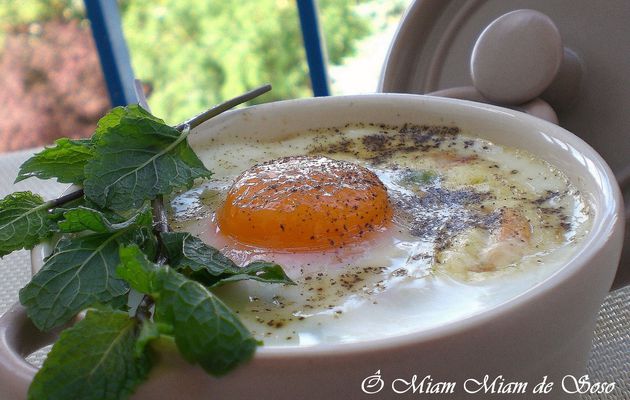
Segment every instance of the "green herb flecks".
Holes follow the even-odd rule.
[[[408,171],[404,173],[400,182],[403,185],[408,186],[425,185],[433,183],[438,179],[438,175],[435,171],[429,170],[421,170],[415,171]]]

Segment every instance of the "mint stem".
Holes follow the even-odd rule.
[[[253,99],[271,90],[271,84],[266,84],[243,94],[226,101],[214,107],[195,116],[190,119],[175,126],[174,128],[181,131],[188,125],[192,129],[198,126],[209,119],[214,117],[228,110]]]
[[[137,320],[141,322],[150,320],[152,316],[151,308],[152,308],[154,304],[154,300],[149,294],[145,294],[142,299],[136,310],[135,316],[134,316]]]
[[[79,190],[69,193],[58,198],[50,201],[46,203],[48,209],[55,208],[72,201],[83,197],[84,193],[83,189],[79,189]]]

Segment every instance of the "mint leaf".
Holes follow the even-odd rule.
[[[178,187],[191,187],[195,178],[210,177],[211,173],[205,167],[186,142],[187,132],[181,133],[148,113],[138,106],[130,106],[116,109],[101,121],[94,137],[95,155],[87,164],[85,169],[86,177],[84,188],[86,196],[100,206],[114,210],[122,211],[140,207],[144,201],[153,199],[161,194],[167,194]]]
[[[68,211],[78,207],[83,207],[93,209],[99,209],[99,206],[89,200],[84,196],[68,202],[58,206],[54,208],[49,211],[50,217],[55,221],[59,221],[63,219],[63,214]],[[103,212],[109,215],[117,215],[110,211],[105,210]]]
[[[152,226],[152,216],[149,206],[146,205],[139,210],[135,212],[126,220],[122,217],[113,213],[109,213],[82,206],[67,210],[63,214],[64,219],[58,222],[57,225],[60,231],[66,233],[78,232],[86,230],[101,233],[118,231],[134,225]]]
[[[113,128],[116,128],[121,125],[122,121],[125,117],[134,117],[144,119],[148,119],[158,123],[163,124],[163,120],[153,115],[138,105],[131,105],[127,107],[116,107],[112,109],[97,122],[97,126],[92,138],[94,140],[99,138]]]
[[[146,351],[138,352],[136,346],[138,335],[138,327],[136,322],[123,312],[90,310],[84,319],[72,327],[62,332],[30,386],[28,394],[28,400],[65,400],[69,399],[92,400],[118,400],[128,398],[139,384],[145,380],[151,367],[151,361]]]
[[[156,293],[152,285],[153,276],[158,269],[157,265],[149,261],[146,256],[137,245],[132,245],[119,248],[120,263],[116,270],[117,276],[125,280],[134,290],[146,294]]]
[[[257,343],[248,330],[231,310],[212,293],[199,283],[189,279],[167,267],[163,267],[155,275],[154,287],[158,289],[158,295],[156,299],[155,321],[170,323],[174,328],[174,336],[176,345],[185,359],[192,363],[199,363],[204,370],[213,375],[223,375],[242,363],[250,359],[254,353]]]
[[[191,277],[209,286],[247,279],[270,283],[295,284],[278,264],[262,261],[256,261],[244,267],[240,267],[215,248],[207,245],[203,241],[189,233],[183,232],[169,232],[160,234],[165,247],[171,266],[178,271],[190,270]]]
[[[125,239],[124,230],[113,234],[94,234],[73,238],[62,238],[52,255],[47,259],[42,268],[19,293],[20,301],[27,309],[27,315],[40,330],[49,330],[65,323],[80,311],[93,304],[98,303],[121,305],[126,303],[127,284],[114,276],[115,269],[119,262],[119,241]]]
[[[281,266],[275,263],[263,261],[255,261],[240,269],[240,273],[224,276],[226,275],[221,276],[219,281],[211,282],[212,286],[219,286],[231,282],[243,280],[254,280],[266,283],[275,283],[295,285],[295,282],[288,277]]]
[[[252,356],[257,343],[235,314],[213,294],[199,283],[189,279],[166,266],[160,267],[149,261],[137,246],[128,246],[120,249],[120,257],[121,263],[117,271],[134,289],[151,295],[155,300],[156,304],[154,320],[163,326],[171,326],[176,344],[185,359],[192,363],[198,363],[208,372],[215,375],[223,375]],[[153,328],[146,328],[150,337],[160,334],[157,325]]]
[[[57,178],[57,182],[67,183],[82,184],[84,177],[84,168],[87,162],[93,155],[93,151],[90,139],[82,139],[74,140],[66,138],[62,138],[55,141],[55,146],[47,148],[33,156],[21,165],[19,173],[15,181],[16,182],[32,177],[43,179]]]
[[[51,235],[52,221],[48,217],[48,206],[41,197],[30,192],[15,192],[0,200],[0,257],[23,248],[29,249],[39,242],[43,239]]]
[[[225,256],[217,249],[207,245],[202,240],[187,232],[166,232],[161,234],[161,238],[166,250],[169,260],[170,265],[177,270],[184,268],[188,268],[193,271],[205,271],[209,274],[216,277],[226,274],[238,274],[240,271],[240,267],[227,257]]]
[[[148,258],[153,259],[157,256],[159,248],[159,244],[152,227],[143,226],[138,229],[131,229],[131,232],[129,234],[129,238],[125,241],[121,243],[122,245],[137,244],[142,250],[142,251]]]

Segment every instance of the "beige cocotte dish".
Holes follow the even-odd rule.
[[[296,161],[319,165],[311,173],[339,173],[337,186],[345,188],[348,170],[366,174],[360,183],[373,202],[365,211],[371,222],[364,232],[332,236],[310,247],[300,241],[300,225],[283,227],[295,230],[289,250],[273,253],[257,242],[265,257],[277,259],[299,285],[262,287],[252,283],[223,288],[220,295],[263,342],[252,360],[222,378],[213,378],[179,358],[175,349],[158,346],[159,364],[133,397],[137,399],[178,398],[227,398],[320,399],[399,398],[406,382],[429,375],[434,382],[454,382],[454,390],[447,398],[484,398],[469,380],[500,379],[536,384],[543,379],[559,382],[567,375],[580,377],[585,369],[598,310],[613,282],[622,248],[624,216],[620,192],[609,166],[587,143],[559,126],[521,112],[486,104],[428,96],[397,94],[375,94],[276,102],[229,112],[199,126],[188,138],[206,165],[217,174],[213,180],[171,199],[173,228],[188,230],[245,263],[251,255],[236,243],[247,235],[246,227],[235,227],[230,237],[217,236],[214,224],[221,219],[227,189],[240,174]],[[23,398],[36,369],[23,358],[52,339],[36,331],[17,305],[0,321],[0,386],[6,398]],[[39,246],[32,254],[35,270],[47,250]],[[359,223],[342,210],[348,233]],[[556,390],[554,400],[573,395]],[[530,391],[520,398],[534,398]]]

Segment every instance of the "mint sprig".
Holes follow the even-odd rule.
[[[225,374],[238,365],[248,360],[253,356],[257,343],[251,334],[234,313],[216,296],[201,284],[189,279],[167,267],[163,267],[156,274],[159,295],[156,300],[156,317],[158,321],[172,324],[176,344],[181,354],[191,363],[197,363],[210,374],[219,376]]]
[[[171,337],[186,360],[198,364],[210,374],[222,375],[251,358],[258,343],[234,313],[210,291],[210,287],[244,279],[252,279],[267,283],[293,284],[278,264],[258,261],[241,268],[218,251],[186,233],[169,233],[161,198],[179,187],[190,187],[196,179],[211,175],[187,143],[188,129],[228,109],[268,91],[271,87],[265,86],[223,103],[185,123],[172,128],[138,106],[117,107],[100,120],[92,138],[79,140],[61,139],[23,164],[17,180],[34,177],[78,184],[85,188],[48,202],[29,192],[14,193],[0,200],[0,256],[22,248],[30,248],[57,233],[60,238],[42,268],[20,292],[20,300],[34,324],[41,330],[49,330],[67,323],[82,310],[91,309],[84,319],[62,333],[31,385],[28,399],[125,399],[145,379],[151,366],[151,343],[159,337]],[[132,292],[144,294],[140,303],[134,302]]]
[[[20,292],[20,301],[27,309],[27,314],[39,329],[46,331],[64,324],[80,311],[87,307],[98,303],[119,306],[126,304],[127,284],[122,280],[115,278],[115,270],[119,262],[118,250],[121,245],[133,242],[143,245],[147,244],[147,251],[153,251],[153,246],[148,242],[152,239],[145,231],[152,226],[151,214],[147,206],[139,209],[125,221],[113,224],[107,220],[103,213],[82,206],[65,212],[65,219],[57,223],[63,231],[73,232],[82,231],[93,231],[97,233],[83,235],[76,237],[64,237],[56,245],[52,255],[47,258],[43,266]]]

